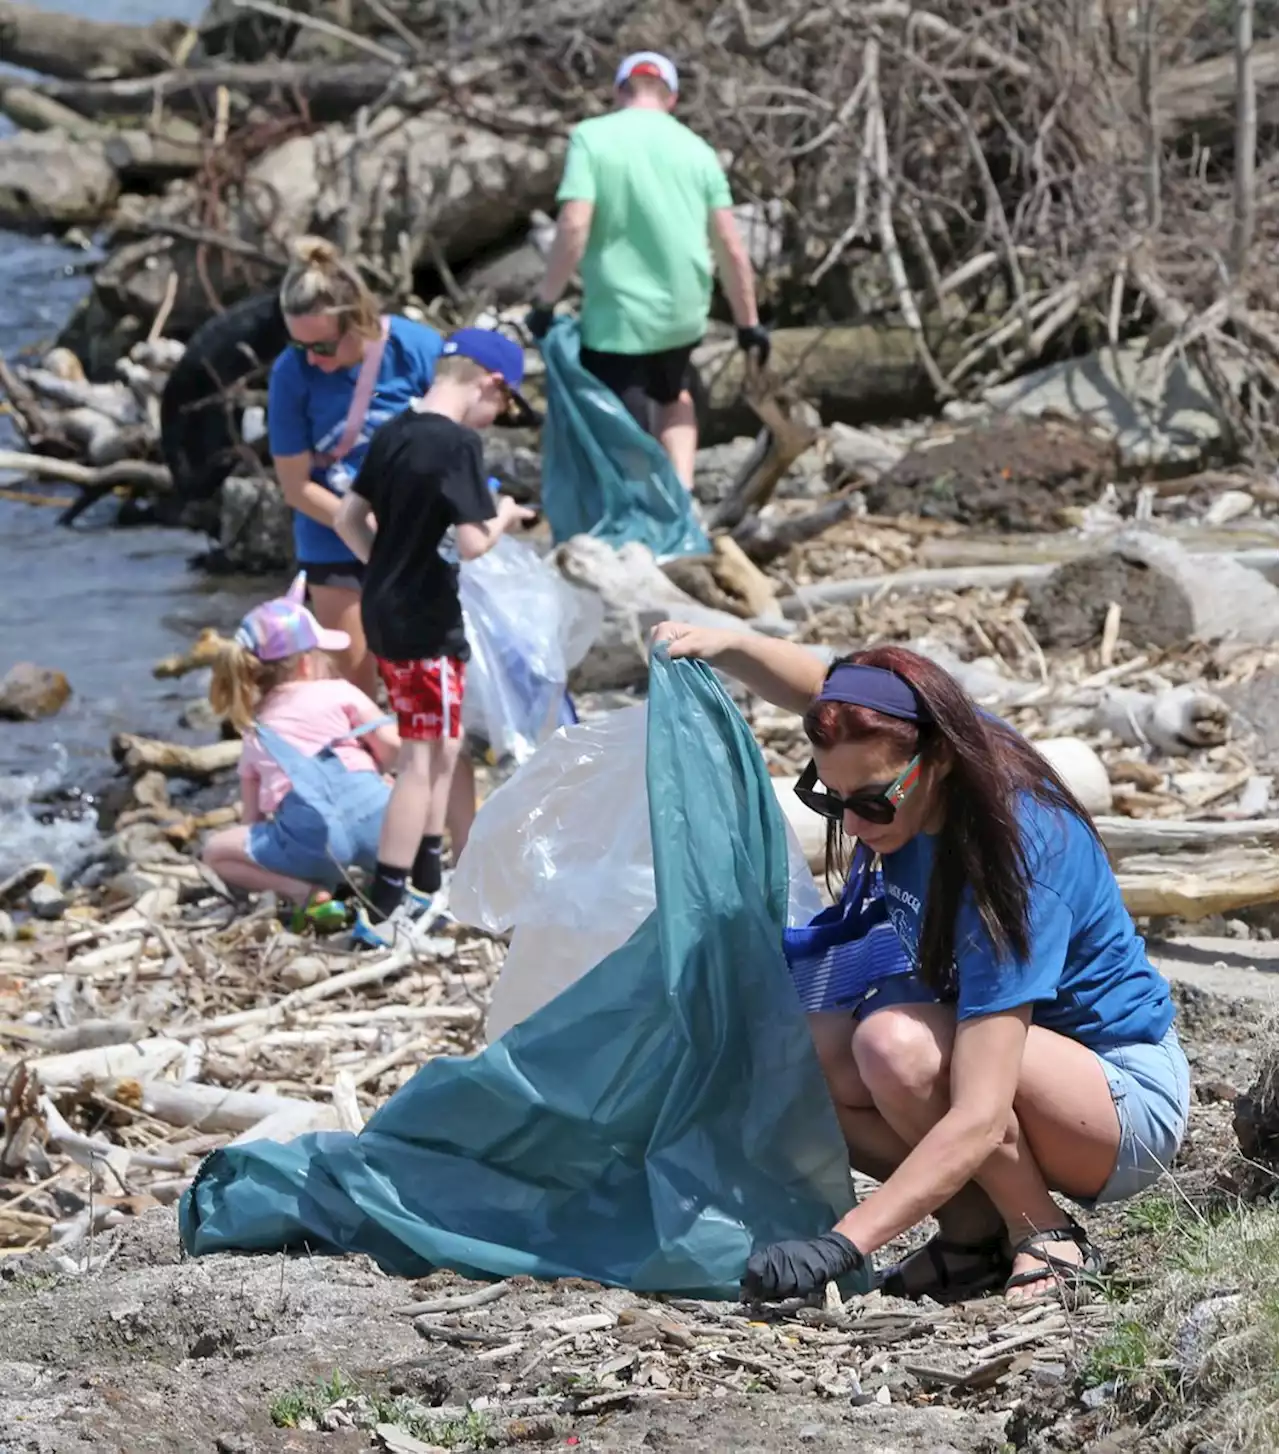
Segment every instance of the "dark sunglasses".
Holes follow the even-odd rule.
[[[338,339],[324,340],[309,343],[294,339],[291,342],[292,347],[304,355],[308,353],[321,358],[330,358],[335,357],[342,343],[342,335]]]
[[[825,818],[839,822],[848,811],[866,822],[882,826],[892,823],[899,806],[918,785],[921,757],[916,754],[893,782],[884,787],[872,786],[844,798],[817,787],[818,773],[816,762],[811,760],[798,781],[794,790],[797,797],[806,807]]]

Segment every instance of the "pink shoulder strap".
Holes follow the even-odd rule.
[[[328,455],[329,460],[339,460],[349,453],[359,439],[374,393],[389,332],[389,318],[382,317],[380,336],[366,348],[341,436]]]

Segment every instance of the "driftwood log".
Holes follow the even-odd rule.
[[[732,537],[723,535],[712,538],[712,555],[677,557],[664,562],[661,568],[666,577],[681,590],[711,609],[724,611],[747,620],[758,617],[781,620],[781,613],[773,584],[751,561]]]
[[[1227,53],[1169,71],[1160,77],[1154,93],[1157,121],[1166,133],[1187,141],[1194,137],[1203,144],[1235,143],[1235,113],[1239,82],[1236,56]],[[1277,83],[1280,78],[1280,61],[1274,44],[1256,45],[1250,53],[1250,67],[1258,100],[1257,121],[1274,128],[1277,120]]]
[[[150,117],[158,108],[201,119],[215,113],[219,89],[226,88],[233,117],[256,105],[296,111],[304,106],[310,119],[320,123],[341,122],[382,97],[396,75],[396,68],[380,62],[329,64],[290,62],[265,62],[215,66],[193,70],[173,70],[143,79],[54,81],[38,87],[38,94],[93,120],[136,120]]]
[[[779,329],[773,333],[770,372],[779,386],[817,406],[824,420],[856,423],[889,412],[905,413],[930,405],[933,388],[918,355],[914,332],[906,325],[871,324]],[[693,355],[708,389],[708,407],[713,427],[708,443],[756,431],[757,416],[748,399],[745,357],[735,346],[720,342],[706,344]]]
[[[150,75],[181,63],[194,36],[190,26],[179,20],[158,20],[144,26],[106,22],[5,1],[0,4],[0,60],[47,76],[71,78]]]
[[[241,745],[237,739],[196,746],[171,743],[128,734],[117,734],[112,743],[113,759],[136,777],[149,771],[198,781],[210,778],[235,766],[239,761]]]
[[[563,544],[553,558],[562,575],[573,585],[592,590],[601,598],[605,615],[600,634],[583,661],[574,670],[570,685],[576,691],[602,691],[643,685],[649,677],[649,631],[662,620],[669,619],[736,630],[765,628],[775,635],[784,625],[781,620],[744,622],[738,616],[703,605],[673,583],[646,547],[633,543],[616,550],[590,536],[579,536]]]
[[[1280,898],[1280,859],[1274,850],[1242,848],[1205,855],[1136,856],[1125,860],[1117,874],[1126,906],[1134,917],[1174,917],[1192,921],[1276,903]]]
[[[223,647],[231,643],[211,626],[201,631],[192,646],[187,652],[162,659],[153,668],[153,675],[158,678],[177,678],[197,670],[212,666]]]
[[[960,591],[982,587],[997,588],[1046,580],[1057,567],[1043,562],[1032,563],[905,571],[801,587],[781,603],[786,616],[800,618],[817,608],[870,598],[882,593],[922,593],[934,591]],[[1276,572],[1279,552],[1268,548],[1254,548],[1225,554],[1222,558],[1263,574]]]

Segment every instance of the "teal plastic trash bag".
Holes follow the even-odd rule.
[[[546,367],[546,417],[542,432],[542,507],[557,545],[579,534],[591,534],[616,547],[634,541],[647,545],[658,558],[710,552],[710,544],[695,516],[691,496],[678,479],[662,446],[639,427],[616,395],[581,365],[579,327],[572,318],[558,318],[539,345]]]
[[[662,655],[651,668],[646,767],[656,906],[620,948],[474,1058],[432,1060],[377,1113],[359,1135],[321,1132],[286,1144],[258,1141],[216,1151],[205,1161],[180,1206],[181,1239],[190,1253],[294,1248],[367,1253],[388,1271],[412,1277],[440,1265],[470,1276],[579,1277],[640,1290],[735,1298],[752,1247],[829,1230],[852,1203],[847,1155],[780,946],[788,902],[788,853],[781,812],[749,729],[707,667]],[[602,850],[612,825],[601,822]]]

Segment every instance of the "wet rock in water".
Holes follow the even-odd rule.
[[[188,703],[179,715],[179,724],[188,730],[205,731],[220,731],[223,720],[214,709],[207,698],[197,698]]]
[[[1112,553],[1069,562],[1030,588],[1025,622],[1042,646],[1069,649],[1090,645],[1100,638],[1111,602],[1121,607],[1121,636],[1136,646],[1170,647],[1185,643],[1193,630],[1191,604],[1172,581],[1143,565]]]
[[[293,560],[293,516],[274,479],[231,476],[222,484],[220,511],[220,541],[223,557],[228,567],[250,573],[265,572],[289,567]]]
[[[64,706],[71,694],[71,687],[65,675],[59,671],[20,661],[0,681],[0,719],[15,720],[33,720],[54,715]]]
[[[52,921],[61,918],[69,905],[68,897],[56,883],[39,882],[32,888],[28,896],[28,907],[32,915],[41,920]]]
[[[82,222],[95,223],[107,217],[120,193],[117,171],[108,158],[103,141],[84,139],[71,144],[63,133],[52,131],[41,133],[23,132],[0,139],[0,225],[19,227],[67,226]]]
[[[1046,420],[1007,420],[963,432],[941,443],[923,442],[866,488],[867,507],[875,514],[908,514],[1007,531],[1038,531],[1057,527],[1064,508],[1092,503],[1115,468],[1114,448],[1077,424]]]

